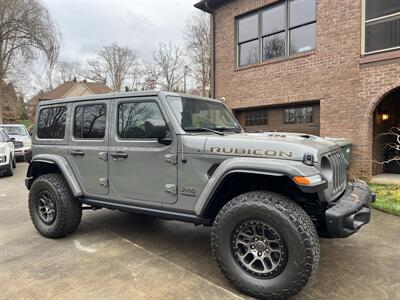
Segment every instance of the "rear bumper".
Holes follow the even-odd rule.
[[[328,209],[325,213],[327,230],[330,236],[341,238],[347,237],[356,232],[364,225],[370,221],[371,213],[371,205],[375,200],[376,196],[364,182],[355,182],[353,183],[349,183],[345,193],[339,199],[334,206]]]

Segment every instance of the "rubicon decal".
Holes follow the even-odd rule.
[[[283,151],[278,150],[258,149],[233,148],[229,147],[210,147],[209,152],[212,153],[230,155],[241,155],[245,156],[266,157],[273,157],[292,158],[293,156],[293,152]]]

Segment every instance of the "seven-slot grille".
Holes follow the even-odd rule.
[[[14,144],[15,149],[19,149],[23,147],[23,143],[19,141],[15,141],[13,142]]]
[[[333,173],[332,179],[333,183],[333,192],[334,194],[340,191],[345,187],[347,178],[346,163],[343,152],[341,149],[339,149],[327,154],[326,156],[330,162],[332,167]]]

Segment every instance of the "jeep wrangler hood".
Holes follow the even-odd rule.
[[[318,158],[324,153],[334,150],[342,146],[333,140],[325,139],[315,136],[302,134],[278,132],[266,132],[264,133],[250,133],[228,134],[221,136],[208,136],[204,145],[204,150],[206,154],[213,155],[239,156],[258,157],[303,161],[305,153],[314,155],[314,162],[318,162]]]

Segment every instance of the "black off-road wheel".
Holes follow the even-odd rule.
[[[71,192],[65,180],[61,174],[54,173],[52,174],[46,174],[39,177],[32,184],[29,194],[29,209],[32,222],[39,233],[44,236],[50,238],[59,238],[70,234],[76,230],[80,223],[82,214],[81,204],[77,201]]]
[[[228,202],[220,211],[214,221],[211,234],[211,245],[214,257],[225,276],[243,293],[262,299],[285,299],[296,294],[308,283],[315,273],[318,265],[320,253],[318,236],[314,225],[305,211],[295,203],[286,197],[276,193],[260,191],[261,192],[250,192],[239,196]]]
[[[13,159],[11,154],[10,153],[9,163],[6,170],[5,171],[5,176],[13,176],[14,172],[13,167],[13,161],[12,163]]]

